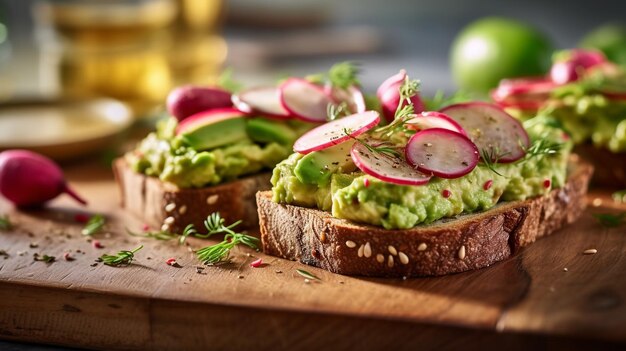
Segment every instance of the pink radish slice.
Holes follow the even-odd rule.
[[[280,101],[280,95],[277,87],[259,87],[248,89],[232,96],[232,101],[234,105],[238,110],[247,114],[261,114],[272,117],[283,118],[289,118],[289,112],[284,109]]]
[[[550,79],[543,77],[525,77],[527,78],[506,79],[501,81],[499,85],[495,91],[499,97],[503,98],[514,95],[527,94],[549,93],[557,86]]]
[[[309,131],[303,135],[294,143],[293,150],[298,153],[305,154],[315,151],[321,150],[341,143],[351,138],[360,135],[375,126],[380,122],[380,118],[378,112],[372,111],[366,111],[366,112],[355,114],[332,121],[317,127]],[[344,132],[344,130],[348,131],[349,135]]]
[[[564,85],[575,81],[579,79],[579,71],[585,70],[583,68],[572,61],[564,61],[560,62],[557,62],[552,65],[550,71],[550,77],[553,82],[558,85]]]
[[[290,78],[279,86],[279,91],[280,101],[284,109],[294,116],[305,121],[312,122],[325,122],[327,119],[327,109],[329,104],[334,104],[332,98],[325,93],[324,88],[314,84],[306,80],[298,78]]]
[[[440,112],[432,111],[426,111],[428,112],[423,112],[415,117],[407,121],[406,124],[410,127],[414,127],[419,130],[424,130],[434,128],[441,128],[453,131],[461,134],[467,136],[467,134],[459,124],[448,116]]]
[[[242,112],[237,109],[233,108],[222,108],[218,109],[214,109],[198,113],[188,117],[184,120],[179,123],[176,129],[176,134],[179,135],[188,131],[196,128],[200,126],[219,122],[220,121],[233,118],[238,118],[243,116]]]
[[[505,163],[516,161],[525,155],[525,150],[529,145],[529,138],[527,133],[520,122],[511,116],[498,106],[493,104],[481,102],[470,102],[451,105],[441,110],[444,113],[459,123],[467,133],[468,137],[475,143],[479,150],[484,150],[498,156],[498,162]]]
[[[475,144],[462,134],[447,129],[439,128],[433,128],[418,132],[410,138],[405,149],[405,155],[408,163],[415,167],[420,171],[427,174],[431,174],[443,178],[457,178],[467,174],[475,168],[479,160],[479,152]]]
[[[324,87],[325,92],[331,96],[335,102],[339,103],[343,102],[347,103],[349,111],[352,113],[360,113],[366,111],[366,107],[364,95],[358,86],[352,85],[345,89],[338,88],[328,85]]]
[[[372,151],[362,144],[356,141],[351,150],[351,156],[356,166],[365,173],[386,182],[402,185],[425,185],[432,177],[417,170],[400,158],[374,151]]]

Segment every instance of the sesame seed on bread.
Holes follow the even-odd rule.
[[[549,194],[523,201],[503,202],[491,209],[480,213],[464,215],[405,230],[389,230],[374,226],[360,224],[332,217],[330,213],[314,209],[276,203],[272,201],[271,191],[258,192],[257,199],[261,238],[265,253],[322,268],[338,274],[383,277],[435,276],[466,271],[486,267],[509,257],[522,247],[529,245],[539,238],[553,233],[578,218],[586,206],[585,196],[589,180],[593,172],[593,166],[574,157],[570,160],[567,182],[564,187],[552,190]]]
[[[203,222],[212,212],[219,212],[228,224],[238,220],[242,220],[242,224],[236,229],[256,228],[258,224],[257,210],[254,196],[257,191],[269,189],[271,173],[267,172],[246,177],[222,184],[202,188],[184,189],[158,179],[134,172],[123,158],[115,159],[113,166],[114,172],[121,194],[122,206],[135,215],[141,218],[145,223],[154,228],[163,228],[170,232],[181,233],[188,224],[193,224],[197,229],[204,228]]]

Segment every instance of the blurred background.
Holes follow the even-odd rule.
[[[473,21],[486,16],[502,16],[521,21],[541,31],[549,40],[554,49],[575,47],[586,34],[607,23],[619,23],[626,12],[626,2],[602,0],[574,3],[566,0],[510,2],[487,0],[467,0],[462,2],[447,0],[345,0],[339,1],[321,0],[47,0],[0,0],[0,103],[10,105],[16,101],[37,101],[41,99],[111,97],[128,105],[133,119],[162,114],[165,97],[172,87],[183,84],[214,84],[226,66],[232,68],[235,78],[248,86],[275,81],[278,77],[326,71],[334,62],[349,60],[361,63],[363,90],[371,92],[387,77],[405,67],[412,77],[421,79],[423,95],[431,95],[440,90],[451,92],[457,88],[449,63],[450,49],[459,31]],[[0,131],[0,149],[3,136]]]

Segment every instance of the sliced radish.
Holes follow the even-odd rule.
[[[457,132],[441,128],[433,128],[418,132],[410,138],[405,149],[405,155],[408,163],[415,167],[420,171],[427,174],[431,174],[443,178],[457,178],[467,174],[475,168],[479,160],[479,153],[476,145],[465,136]]]
[[[360,113],[366,111],[366,107],[364,95],[358,86],[352,85],[345,89],[334,87],[328,85],[324,87],[325,92],[332,97],[335,102],[339,103],[343,102],[347,103],[349,111],[352,113]]]
[[[392,156],[379,152],[373,151],[361,143],[356,142],[351,149],[351,156],[356,166],[365,173],[384,181],[391,183],[402,185],[422,185],[427,183],[431,178],[431,176],[418,171],[407,163],[401,158]],[[373,146],[382,146],[380,144]]]
[[[525,78],[506,79],[502,80],[497,88],[494,92],[495,95],[502,99],[510,96],[526,94],[532,94],[549,93],[557,86],[550,79],[543,77],[523,77]]]
[[[550,76],[553,82],[560,85],[571,83],[579,79],[581,75],[584,75],[588,69],[607,62],[607,59],[602,52],[594,50],[589,50],[575,49],[570,51],[566,54],[564,59],[556,61],[552,66],[550,72]]]
[[[434,128],[441,128],[453,131],[461,134],[467,136],[467,134],[463,128],[454,120],[448,116],[440,112],[432,111],[422,112],[422,113],[407,121],[406,123],[410,128],[414,128],[418,130],[424,130]]]
[[[325,92],[323,87],[314,84],[306,80],[298,78],[290,78],[280,85],[279,90],[280,101],[284,109],[297,118],[310,122],[325,122],[327,119],[327,109],[329,104],[335,103],[329,95]]]
[[[232,101],[234,105],[238,110],[248,114],[262,114],[270,117],[283,118],[289,118],[289,112],[284,109],[280,101],[280,95],[277,87],[266,86],[268,87],[257,87],[246,90],[232,96]]]
[[[468,137],[474,142],[479,149],[490,153],[497,157],[498,162],[506,163],[515,161],[523,157],[529,145],[529,138],[527,133],[520,122],[511,116],[498,106],[493,104],[481,102],[471,102],[451,105],[441,110],[444,113],[459,123],[467,133]]]
[[[372,111],[366,111],[366,112],[355,114],[332,121],[317,127],[309,131],[303,135],[294,143],[293,151],[303,154],[324,149],[341,143],[351,138],[360,135],[375,126],[380,122],[380,118],[378,112]],[[349,134],[345,134],[346,130]]]
[[[491,96],[494,101],[503,107],[511,107],[526,110],[536,110],[540,108],[546,100],[550,98],[550,94],[557,85],[549,79],[544,77],[531,77],[527,78],[523,78],[502,80],[498,87],[492,91]]]

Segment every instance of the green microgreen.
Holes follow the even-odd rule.
[[[177,234],[167,231],[149,231],[140,233],[134,232],[126,228],[126,230],[129,235],[139,237],[150,238],[158,240],[171,240],[177,238],[178,236]]]
[[[380,144],[386,146],[374,146],[359,138],[352,136],[350,130],[344,127],[343,130],[344,134],[365,147],[372,153],[379,153],[398,158],[402,156],[395,148],[387,146],[389,144]]]
[[[13,228],[13,224],[8,216],[9,215],[4,215],[0,216],[0,230],[4,231],[9,230],[10,230]]]
[[[480,155],[484,166],[495,174],[507,178],[497,170],[495,166],[502,157],[509,153],[499,153],[498,148],[485,148],[480,150]]]
[[[327,109],[327,120],[332,121],[344,116],[346,116],[350,114],[350,112],[348,108],[348,104],[345,102],[341,102],[341,103],[337,105],[333,104],[328,104]]]
[[[341,62],[336,64],[331,67],[328,73],[328,79],[333,86],[343,89],[346,89],[352,85],[360,85],[358,78],[358,74],[360,73],[360,69],[356,63],[347,61],[345,62]]]
[[[45,254],[41,256],[38,254],[36,252],[33,256],[34,261],[41,261],[49,264],[55,262],[56,258],[55,256],[52,256]]]
[[[625,223],[626,223],[626,211],[618,214],[599,213],[593,214],[593,215],[600,224],[605,227],[617,227]]]
[[[134,258],[135,253],[143,248],[143,245],[142,245],[132,250],[123,250],[119,251],[116,255],[103,254],[100,258],[105,265],[114,266],[120,266],[124,265],[126,266],[131,264]]]
[[[91,217],[90,218],[83,229],[81,233],[86,236],[90,236],[99,232],[102,230],[105,224],[105,218],[104,216],[100,214],[96,214]]]
[[[223,241],[217,244],[209,246],[199,249],[196,253],[199,260],[205,264],[215,264],[228,259],[231,250],[237,245],[242,244],[256,250],[259,250],[259,239],[244,233],[236,232],[232,229],[243,221],[239,220],[229,225],[225,225],[225,220],[220,216],[219,211],[208,216],[204,222],[205,228],[209,231],[205,234],[199,234],[192,225],[188,226],[185,230],[181,239],[185,238],[192,235],[199,238],[208,238],[213,235],[218,234],[225,233]]]
[[[231,93],[235,93],[239,91],[243,88],[243,83],[236,81],[233,77],[233,69],[229,67],[224,69],[218,79],[217,85],[231,92]]]
[[[313,274],[305,270],[301,269],[296,269],[296,272],[301,276],[307,279],[321,281],[321,279]]]

